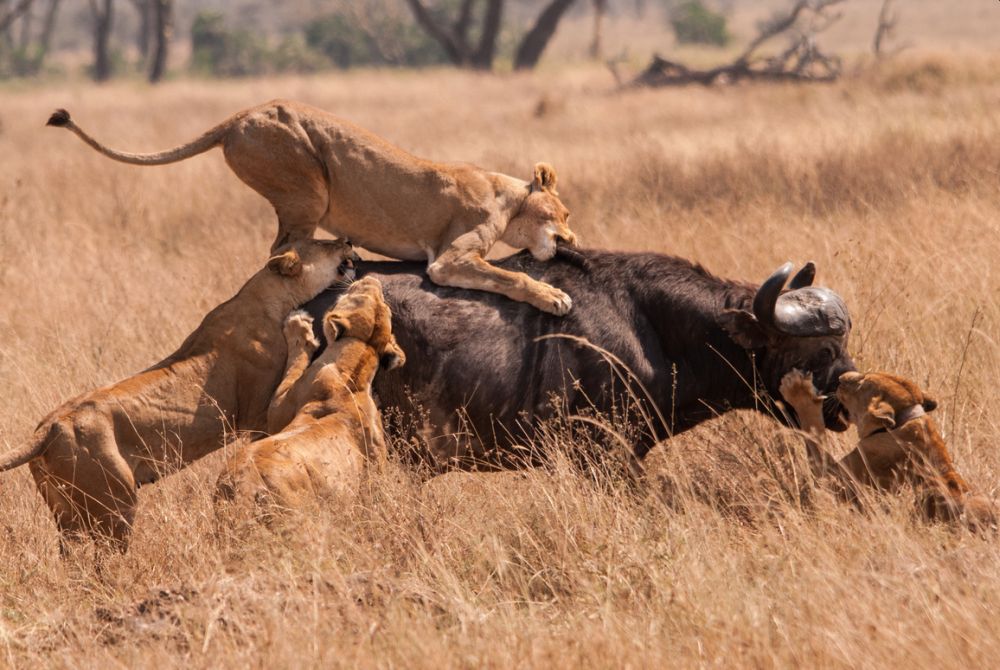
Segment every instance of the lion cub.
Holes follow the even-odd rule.
[[[982,496],[970,495],[970,487],[954,468],[950,455],[934,421],[928,413],[938,404],[911,381],[892,374],[847,372],[840,377],[837,398],[846,410],[860,437],[857,447],[835,464],[821,446],[825,432],[822,414],[822,398],[817,394],[810,376],[794,369],[783,378],[780,391],[786,402],[792,406],[807,437],[809,459],[815,473],[830,475],[838,479],[845,497],[857,501],[860,485],[880,490],[893,490],[906,481],[917,488],[924,517],[928,519],[964,520],[972,529],[996,525],[996,511],[992,502]]]
[[[406,361],[391,332],[391,315],[377,278],[367,277],[354,283],[324,316],[323,330],[329,346],[311,365],[309,359],[319,345],[312,332],[312,319],[302,310],[290,315],[284,327],[288,350],[286,373],[271,403],[268,420],[270,429],[283,432],[245,446],[233,455],[218,478],[215,500],[246,500],[255,504],[270,503],[286,508],[300,508],[315,498],[352,492],[366,464],[383,459],[385,446],[380,416],[371,395],[371,384],[378,368],[393,369]]]

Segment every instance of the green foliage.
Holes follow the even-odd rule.
[[[368,65],[423,66],[445,62],[444,54],[437,44],[409,19],[402,19],[387,15],[365,17],[370,25],[364,27],[352,13],[334,12],[309,22],[305,28],[306,43],[313,49],[322,54],[338,67],[343,68]]]
[[[35,76],[40,71],[42,62],[42,55],[38,46],[30,46],[26,48],[16,48],[9,50],[0,50],[0,78],[18,78]]]
[[[682,44],[706,44],[718,46],[725,46],[730,40],[731,36],[728,31],[726,17],[708,7],[700,0],[684,0],[671,11],[669,19],[675,33],[677,41]]]
[[[192,49],[192,69],[217,76],[241,76],[261,74],[267,71],[268,52],[266,41],[247,31],[229,31],[225,28],[222,14],[210,11],[202,11],[197,14],[192,25],[191,33]]]
[[[227,30],[222,13],[203,10],[197,14],[191,28],[192,54],[191,69],[208,75],[222,77],[244,76],[286,72],[314,72],[333,66],[340,67],[398,65],[417,66],[444,63],[444,55],[436,43],[428,37],[411,20],[389,16],[365,16],[363,26],[354,12],[334,12],[306,23],[302,34],[285,37],[275,45],[246,30]]]
[[[373,49],[370,43],[351,23],[345,15],[334,13],[311,21],[305,25],[305,40],[309,47],[323,54],[338,67],[347,68],[356,65],[369,63],[378,58],[377,51]]]

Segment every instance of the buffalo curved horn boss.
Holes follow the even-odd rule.
[[[815,287],[811,285],[815,275],[815,264],[809,261],[788,284],[788,290],[783,290],[794,266],[791,262],[784,264],[762,283],[755,295],[753,303],[753,314],[761,324],[784,334],[799,337],[844,335],[850,330],[850,319],[846,304],[836,293],[826,287]]]

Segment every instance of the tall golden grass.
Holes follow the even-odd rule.
[[[841,292],[854,312],[852,348],[860,367],[886,369],[915,378],[942,400],[938,416],[960,470],[979,490],[992,494],[1000,482],[1000,420],[996,411],[1000,325],[1000,115],[996,58],[911,55],[829,87],[772,86],[609,93],[608,76],[597,70],[549,71],[530,76],[487,77],[455,72],[358,74],[227,83],[173,82],[154,89],[134,84],[5,90],[0,105],[0,375],[3,391],[0,443],[18,445],[47,411],[72,395],[126,376],[169,353],[213,305],[228,297],[263,261],[276,224],[267,204],[230,174],[218,151],[171,167],[142,169],[111,163],[66,133],[42,127],[51,109],[66,106],[82,126],[116,147],[150,151],[183,142],[240,108],[279,96],[301,99],[352,119],[422,156],[471,162],[525,177],[537,159],[554,163],[575,230],[588,246],[662,251],[695,259],[721,275],[760,280],[785,260],[817,260],[821,282]],[[655,449],[649,465],[669,475],[649,490],[595,484],[560,454],[574,448],[564,440],[550,469],[477,478],[451,474],[423,486],[407,468],[392,467],[369,483],[361,496],[273,528],[217,522],[209,499],[222,452],[140,492],[141,506],[132,550],[94,565],[89,555],[58,559],[55,529],[25,469],[0,476],[0,665],[90,667],[398,666],[413,667],[613,666],[984,667],[1000,656],[1000,554],[997,537],[914,521],[908,495],[889,496],[864,515],[838,504],[802,476],[802,448],[795,437],[761,416],[734,412]],[[542,118],[532,114],[542,95],[556,102]]]

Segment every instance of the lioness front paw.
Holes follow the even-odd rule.
[[[540,284],[536,293],[530,302],[537,308],[543,311],[560,316],[566,315],[572,309],[572,300],[569,295],[561,290],[546,284]]]
[[[313,333],[313,319],[305,310],[295,310],[286,319],[283,331],[289,350],[298,349],[304,349],[311,352],[316,350],[319,346],[319,342]]]
[[[794,407],[812,404],[817,405],[822,404],[823,400],[814,387],[811,373],[806,373],[798,369],[794,369],[784,375],[780,384],[779,390],[784,400]]]

